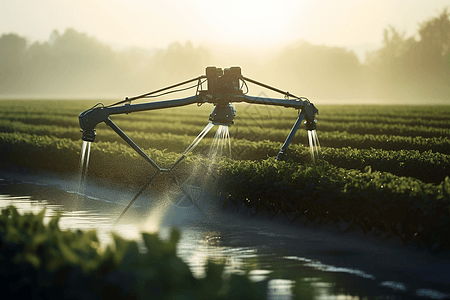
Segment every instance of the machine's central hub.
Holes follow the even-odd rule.
[[[229,103],[225,106],[216,105],[210,115],[209,119],[213,124],[218,125],[222,125],[229,126],[234,123],[234,118],[236,114],[234,107]]]
[[[243,95],[239,82],[242,77],[240,67],[233,67],[224,69],[213,67],[207,67],[206,70],[206,75],[208,83],[208,88],[207,92],[208,96],[208,102],[223,107],[227,106],[230,102],[235,101],[235,97]]]
[[[214,104],[214,108],[210,115],[209,119],[213,124],[229,126],[234,123],[234,118],[236,114],[234,107],[229,103],[236,100],[236,97],[243,96],[243,94],[239,82],[242,77],[240,67],[233,67],[224,69],[213,67],[208,67],[206,70],[206,75],[208,82],[208,90],[206,91],[206,95],[207,102]]]

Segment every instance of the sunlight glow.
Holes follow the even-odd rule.
[[[432,2],[401,0],[397,1],[379,0],[352,0],[340,1],[324,0],[310,1],[280,0],[276,1],[260,0],[232,0],[228,1],[210,0],[183,1],[175,0],[158,1],[132,0],[128,1],[120,0],[89,0],[67,1],[49,0],[41,1],[15,0],[3,5],[0,11],[0,34],[12,32],[27,36],[32,43],[36,40],[45,41],[54,29],[63,32],[67,27],[86,33],[114,46],[164,47],[173,42],[183,42],[190,41],[197,45],[203,43],[224,44],[245,47],[259,47],[274,46],[304,40],[314,43],[338,46],[349,46],[366,43],[379,44],[382,39],[382,30],[390,24],[410,35],[417,30],[418,23],[434,15],[449,4],[448,0],[437,0]]]
[[[199,13],[199,18],[203,20],[204,24],[203,30],[207,40],[225,44],[241,45],[247,47],[254,47],[269,46],[278,43],[287,42],[294,33],[297,21],[295,18],[296,12],[301,5],[301,1],[284,0],[278,1],[235,0],[225,1],[215,1],[201,0],[190,3]]]

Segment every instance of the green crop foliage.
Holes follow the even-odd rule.
[[[216,191],[224,198],[224,205],[249,210],[253,215],[264,211],[271,217],[281,213],[293,222],[301,217],[318,226],[329,221],[342,229],[342,224],[350,224],[344,231],[359,228],[367,233],[378,231],[401,238],[405,243],[416,242],[436,251],[448,247],[443,241],[448,238],[450,206],[449,200],[450,106],[414,106],[332,105],[319,107],[317,131],[322,148],[314,165],[310,157],[307,136],[303,128],[298,131],[289,148],[286,162],[274,159],[297,117],[296,110],[243,104],[237,104],[235,124],[230,127],[232,157],[218,162]],[[77,114],[95,105],[95,101],[0,101],[0,167],[4,169],[61,172],[78,172],[80,158],[81,140]],[[175,162],[205,126],[212,106],[203,105],[111,116],[113,120],[155,161],[162,167],[169,167]],[[126,144],[110,129],[103,124],[98,124],[96,142],[92,144],[88,176],[103,178],[141,186],[155,170]],[[207,150],[214,135],[214,128],[174,171],[182,180]],[[164,188],[164,182],[156,180],[152,188],[158,190]]]
[[[401,150],[395,151],[391,150],[371,149],[359,149],[348,147],[343,148],[322,148],[321,154],[321,158],[337,166],[349,169],[355,169],[364,170],[368,165],[374,170],[389,172],[398,175],[416,178],[428,183],[440,183],[450,172],[450,156],[446,154],[441,153],[430,150],[422,152],[415,150]]]
[[[234,204],[237,210],[246,209],[253,215],[265,211],[273,216],[283,212],[291,223],[302,216],[306,216],[308,221],[316,225],[326,222],[338,225],[341,220],[351,225],[347,231],[358,227],[366,233],[378,230],[389,233],[400,238],[406,243],[416,242],[425,244],[428,248],[438,251],[448,246],[450,223],[450,178],[448,177],[438,185],[424,183],[414,178],[396,176],[390,173],[373,171],[368,167],[363,171],[338,168],[324,161],[314,164],[299,165],[293,162],[278,162],[273,159],[258,161],[239,161],[227,160],[222,163],[220,169],[220,179],[223,184],[220,192],[226,202]],[[236,199],[242,199],[242,203]]]
[[[207,262],[206,277],[198,279],[193,276],[187,264],[176,256],[176,247],[181,235],[177,229],[172,229],[169,240],[165,241],[160,239],[157,234],[141,233],[146,252],[139,251],[138,242],[126,240],[113,233],[114,245],[108,245],[105,249],[101,248],[95,231],[79,231],[61,230],[58,225],[59,216],[52,218],[46,226],[44,222],[45,210],[37,214],[28,213],[21,215],[13,205],[1,211],[0,220],[0,258],[2,262],[0,273],[4,285],[10,288],[3,292],[4,297],[21,297],[47,299],[59,299],[63,296],[75,299],[99,298],[120,299],[265,299],[265,286],[252,284],[247,275],[232,275],[228,280],[224,274],[224,265],[211,262]]]
[[[426,138],[419,136],[414,137],[408,136],[387,135],[357,134],[351,134],[347,132],[324,132],[319,135],[321,145],[323,146],[337,148],[347,147],[367,149],[373,148],[387,150],[412,150],[427,151],[431,150],[446,154],[450,154],[450,140],[448,136],[443,136],[430,138]]]

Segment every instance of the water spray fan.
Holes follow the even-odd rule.
[[[206,67],[206,74],[180,83],[138,96],[128,98],[108,106],[98,105],[81,113],[79,119],[82,135],[82,140],[86,142],[94,142],[96,135],[95,128],[97,124],[103,122],[112,129],[141,156],[157,170],[130,202],[118,219],[122,216],[139,196],[160,173],[170,173],[200,141],[213,125],[232,126],[237,112],[231,103],[246,103],[264,105],[280,106],[299,110],[298,117],[281,148],[277,156],[277,161],[285,158],[287,149],[302,121],[304,120],[309,137],[315,136],[316,121],[315,116],[318,112],[317,108],[305,97],[297,97],[289,93],[243,76],[240,67],[233,67],[224,69],[213,67]],[[212,104],[214,107],[209,117],[210,126],[206,127],[172,166],[168,169],[162,168],[155,162],[138,146],[110,119],[111,115],[178,107],[194,104],[201,105],[206,103]],[[132,101],[145,98],[152,98],[183,90],[196,87],[196,92],[194,96],[180,99],[133,104]],[[248,90],[247,82],[249,82],[279,93],[283,95],[283,99],[263,97],[247,96]],[[198,83],[187,88],[174,89],[192,82]],[[195,202],[186,194],[194,206]],[[242,90],[246,86],[246,93]],[[206,83],[206,89],[203,88]]]

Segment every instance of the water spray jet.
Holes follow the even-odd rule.
[[[228,127],[234,123],[236,112],[231,103],[238,103],[243,102],[251,104],[278,106],[297,109],[300,114],[288,135],[277,156],[277,160],[284,160],[289,145],[302,121],[305,120],[311,147],[318,151],[318,141],[316,131],[316,122],[315,115],[319,113],[317,109],[306,97],[297,97],[292,94],[243,76],[240,67],[233,67],[224,69],[213,67],[207,67],[204,75],[167,87],[148,93],[125,99],[116,103],[106,106],[102,104],[93,107],[81,113],[79,119],[82,135],[82,140],[86,142],[94,142],[96,135],[95,128],[97,124],[103,122],[112,129],[141,156],[156,169],[147,182],[125,208],[117,220],[119,220],[132,204],[160,173],[171,173],[176,167],[198,144],[214,125],[219,125],[221,142],[221,148],[226,144],[224,139],[229,138]],[[127,114],[135,112],[187,106],[186,105],[196,104],[200,106],[204,104],[212,104],[214,107],[209,117],[209,123],[174,164],[168,169],[162,168],[155,162],[138,146],[111,120],[110,116],[118,114]],[[190,88],[196,88],[196,95],[180,99],[133,104],[131,102],[140,99],[156,97],[188,89],[174,89],[192,82],[198,83]],[[275,91],[283,95],[284,99],[251,96],[247,95],[248,89],[247,82]],[[314,160],[314,151],[310,152]],[[247,92],[242,91],[245,85]],[[205,90],[204,83],[207,85]],[[225,130],[220,127],[224,126]]]

